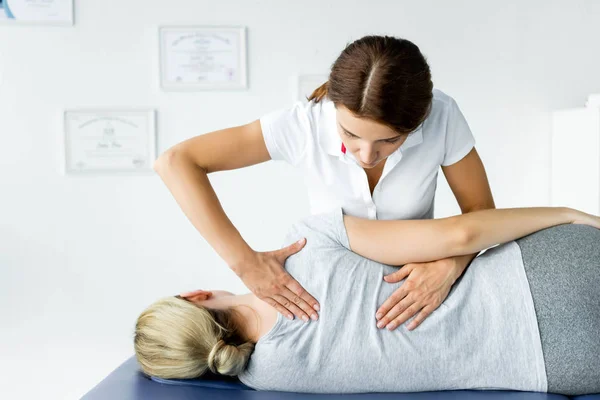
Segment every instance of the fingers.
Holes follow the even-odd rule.
[[[410,282],[404,282],[401,287],[394,292],[383,304],[377,311],[376,315],[376,319],[379,320],[384,316],[388,316],[387,315],[391,309],[406,297],[407,293],[412,287]],[[389,321],[393,318],[388,318]]]
[[[387,329],[392,330],[396,329],[397,327],[401,325],[405,322],[412,317],[424,307],[421,303],[414,303],[404,310],[405,311],[396,318],[389,324],[387,325]]]
[[[318,303],[292,276],[288,274],[287,279],[284,284],[285,286],[279,288],[278,292],[269,296],[277,305],[267,302],[275,307],[281,314],[292,320],[294,315],[308,323],[309,319],[318,320],[318,314],[316,309],[320,308]]]
[[[395,320],[396,317],[402,314],[405,310],[411,306],[414,302],[410,296],[407,296],[395,304],[385,316],[381,318],[377,324],[377,328],[382,328],[387,326],[390,327],[390,323]],[[399,324],[395,325],[398,326]]]
[[[285,290],[281,295],[287,303],[284,303],[283,306],[287,308],[294,313],[297,317],[303,319],[306,323],[310,319],[317,320],[318,318],[317,312],[300,296],[293,292],[288,288],[290,284],[289,283]],[[295,309],[288,308],[288,304],[293,308]],[[300,290],[306,292],[300,287]],[[300,285],[294,281],[299,287]]]
[[[390,310],[407,296],[407,295],[414,286],[413,282],[405,281],[383,304],[378,310],[376,314],[376,319],[379,320],[384,316],[386,316],[388,321],[394,318],[398,314],[390,314]],[[393,283],[401,281],[409,276],[413,269],[412,264],[407,264],[399,270],[383,278],[389,283]]]
[[[193,291],[180,293],[180,296],[186,298],[202,295],[202,297],[206,297],[206,298],[210,297],[211,294],[212,296],[212,292],[203,290],[199,289],[201,290],[195,290]]]
[[[284,316],[289,319],[293,319],[293,314],[290,313],[282,304],[277,301],[272,297],[266,297],[261,299],[262,300],[266,302],[274,308],[280,313]]]
[[[287,318],[292,319],[294,315],[303,320],[307,323],[311,318],[316,320],[317,316],[316,311],[312,311],[308,316],[295,302],[300,300],[300,298],[287,289],[285,290],[284,295],[276,294],[271,297],[280,304],[286,310],[284,314]],[[293,315],[289,313],[293,313]]]
[[[275,301],[279,303],[282,307],[296,316],[306,321],[310,319],[317,320],[319,315],[315,312],[320,310],[320,306],[316,299],[312,296],[289,274],[287,274],[287,281],[284,289],[280,289],[276,295],[271,296]],[[279,255],[282,265],[288,257],[300,251],[306,245],[306,238],[302,238],[296,242],[280,250]],[[281,313],[287,315],[290,313]]]
[[[417,327],[436,309],[436,307],[430,306],[425,306],[419,313],[411,322],[408,326],[408,330],[413,330]]]
[[[311,295],[290,275],[291,279],[286,285],[291,292],[300,297],[301,302],[296,302],[307,314],[311,314],[315,311],[320,311],[320,306],[317,300]]]
[[[303,238],[288,246],[272,252],[260,253],[262,256],[261,261],[267,268],[261,271],[252,270],[255,274],[252,276],[247,277],[248,283],[248,287],[262,300],[266,302],[273,307],[280,313],[288,318],[293,319],[294,315],[307,322],[311,319],[317,320],[320,306],[316,299],[307,292],[285,269],[284,265],[286,260],[289,256],[298,252],[304,247],[307,239]],[[254,285],[250,285],[253,281],[257,281]]]

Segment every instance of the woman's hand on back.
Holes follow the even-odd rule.
[[[426,318],[442,304],[447,297],[453,284],[464,271],[469,262],[475,255],[468,256],[452,257],[431,262],[406,264],[397,271],[383,277],[389,283],[396,283],[406,279],[403,283],[379,308],[376,313],[377,327],[394,330],[414,316],[417,315],[407,327],[408,330],[412,330],[419,326]]]
[[[248,289],[252,291],[256,296],[270,305],[287,318],[292,319],[294,315],[306,321],[310,318],[317,321],[318,317],[319,304],[284,268],[285,259],[298,252],[304,247],[307,240],[303,239],[279,250],[267,252],[254,252],[253,257],[240,265],[232,268],[242,280]]]

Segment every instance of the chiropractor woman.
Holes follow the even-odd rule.
[[[366,36],[346,46],[332,66],[327,82],[315,90],[307,102],[299,102],[287,108],[271,112],[248,124],[215,131],[194,137],[177,144],[163,153],[154,164],[155,169],[193,225],[253,293],[288,318],[318,319],[319,304],[284,268],[285,259],[303,248],[305,239],[284,248],[266,252],[255,251],[246,243],[225,213],[207,177],[209,173],[240,168],[272,160],[283,160],[300,169],[305,176],[312,214],[327,212],[341,205],[346,214],[371,219],[433,219],[437,177],[440,166],[463,213],[495,207],[483,164],[474,146],[475,140],[465,119],[454,99],[433,86],[427,61],[417,46],[408,40],[386,36]],[[407,329],[414,329],[445,300],[453,284],[477,254],[408,264],[384,278],[388,283],[406,279],[402,286],[374,312],[376,326],[392,330],[412,317]]]

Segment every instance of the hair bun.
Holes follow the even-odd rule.
[[[247,342],[240,345],[227,343],[221,338],[212,348],[209,354],[207,362],[208,367],[213,373],[230,376],[236,376],[244,370],[254,349],[255,345],[251,342]]]
[[[219,339],[212,348],[209,354],[207,363],[210,370],[214,373],[218,373],[217,368],[218,370],[217,363],[217,356],[223,347],[227,346],[227,344],[223,339]]]

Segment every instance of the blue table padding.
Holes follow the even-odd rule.
[[[568,399],[568,397],[554,394],[512,391],[450,391],[407,393],[371,393],[349,394],[313,394],[288,392],[258,391],[248,387],[235,378],[225,379],[213,376],[206,379],[188,380],[164,380],[156,378],[150,379],[140,372],[136,359],[133,355],[85,395],[81,400],[105,400],[109,399],[130,400],[195,400],[199,399],[230,400],[254,399],[259,400],[300,400],[304,399],[321,400],[390,400],[394,399],[407,400],[431,400],[435,399],[444,400],[492,400],[496,399],[533,400],[551,400]],[[574,397],[578,400],[600,400],[600,394]]]
[[[202,379],[175,380],[171,379],[169,380],[156,377],[151,377],[150,379],[156,382],[163,384],[183,386],[195,386],[221,389],[228,390],[255,390],[247,386],[237,379],[226,379],[214,377],[209,377],[203,376]]]

